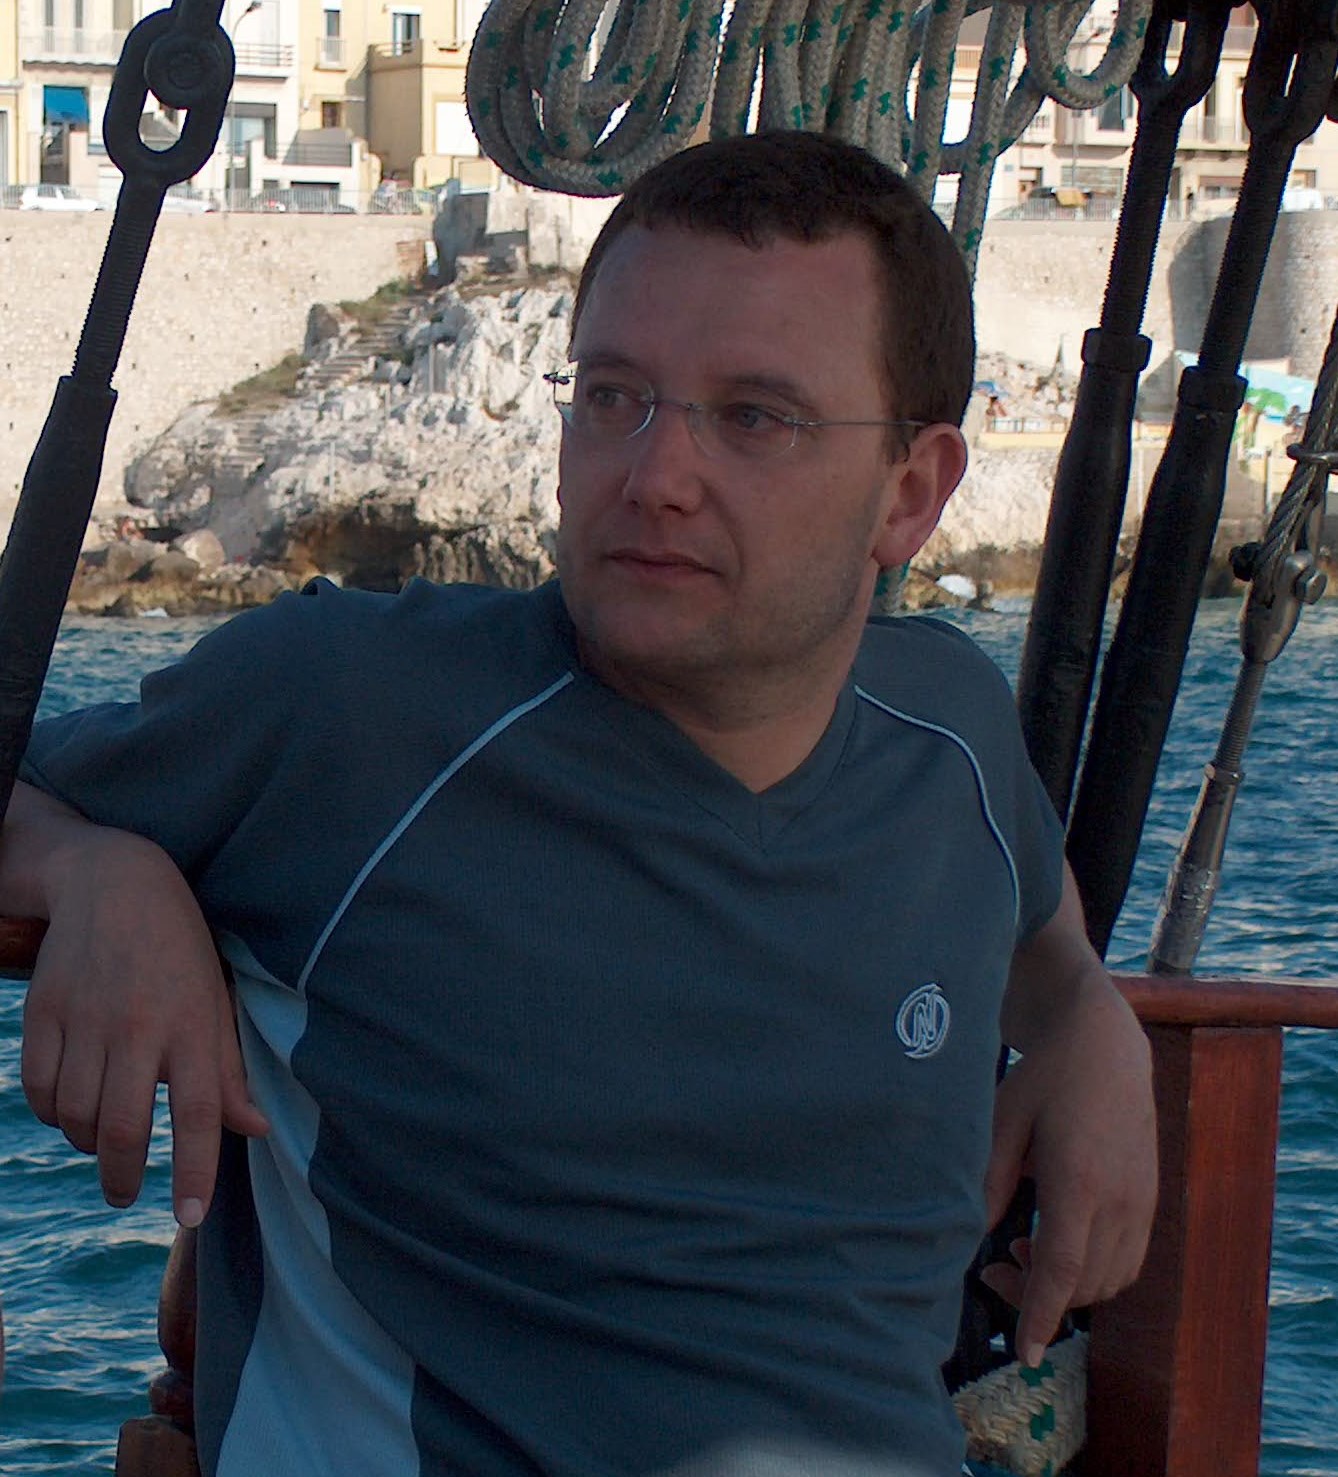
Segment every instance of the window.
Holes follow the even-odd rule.
[[[1134,111],[1134,102],[1128,87],[1122,87],[1102,104],[1097,111],[1096,126],[1097,131],[1123,132],[1132,119]]]
[[[1202,139],[1206,142],[1216,142],[1218,138],[1218,113],[1216,88],[1215,84],[1209,88],[1203,102]]]
[[[230,105],[228,119],[230,153],[234,156],[243,155],[248,151],[251,140],[259,138],[263,141],[263,155],[269,159],[277,159],[276,107],[272,104],[259,104],[238,102]]]
[[[337,101],[322,101],[320,106],[321,118],[321,128],[336,129],[343,127],[342,104]]]
[[[323,12],[323,28],[320,40],[320,65],[326,67],[343,67],[343,42],[341,34],[342,18],[340,9],[327,7]]]
[[[83,30],[85,23],[85,7],[84,0],[73,0],[73,25],[75,30],[79,31]]]
[[[421,16],[417,11],[394,11],[392,15],[392,47],[394,54],[401,55],[411,51],[419,39],[421,32]]]

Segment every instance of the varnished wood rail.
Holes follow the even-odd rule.
[[[1159,1203],[1148,1257],[1138,1282],[1118,1297],[1093,1309],[1083,1477],[1257,1477],[1284,1026],[1338,1028],[1338,983],[1127,976],[1116,981],[1147,1031],[1153,1049],[1160,1155]],[[197,1477],[191,1392],[195,1356],[195,1233],[181,1231],[172,1250],[159,1304],[159,1336],[169,1367],[150,1387],[151,1417],[125,1423],[118,1448],[117,1477]],[[0,971],[30,970],[45,926],[38,920],[0,920]]]
[[[1092,1310],[1085,1477],[1257,1477],[1280,1100],[1283,1025],[1338,1028],[1338,984],[1130,976],[1116,981],[1144,1024],[1153,1048],[1160,1156],[1159,1203],[1148,1257],[1138,1281],[1124,1294]]]
[[[45,933],[46,925],[44,920],[0,917],[0,974],[25,974],[31,972],[41,940]]]

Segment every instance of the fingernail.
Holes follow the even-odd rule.
[[[1045,1345],[1038,1343],[1034,1343],[1026,1346],[1021,1352],[1021,1362],[1031,1368],[1038,1368],[1045,1358]]]
[[[200,1225],[204,1217],[204,1208],[201,1200],[194,1197],[187,1197],[181,1201],[177,1209],[176,1218],[181,1226],[187,1228],[194,1228]]]

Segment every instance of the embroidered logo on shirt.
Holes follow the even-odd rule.
[[[905,1049],[905,1055],[912,1060],[922,1060],[936,1054],[947,1039],[951,1017],[950,1007],[947,999],[937,983],[930,982],[912,991],[899,1007],[896,1018],[896,1032]]]

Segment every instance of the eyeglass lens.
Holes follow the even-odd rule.
[[[574,363],[548,377],[553,386],[555,403],[567,424],[583,435],[604,440],[629,440],[644,429],[661,406],[673,406],[685,411],[692,436],[707,456],[733,456],[748,460],[764,460],[785,453],[794,443],[796,429],[792,420],[778,411],[743,401],[706,405],[658,397],[649,384],[617,367],[582,368]]]

